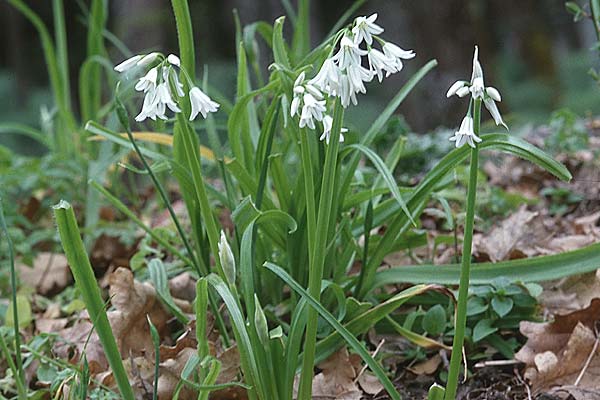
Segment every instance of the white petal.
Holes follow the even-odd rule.
[[[484,104],[492,116],[497,126],[498,125],[502,125],[508,130],[507,126],[504,122],[496,105],[493,99],[489,98],[488,99],[484,99]]]
[[[156,51],[145,56],[137,62],[137,65],[141,66],[145,66],[153,62],[159,55]]]
[[[173,54],[169,54],[168,58],[167,56],[167,61],[171,64],[175,66],[180,67],[180,61],[179,57]]]
[[[487,87],[486,90],[486,94],[494,100],[500,102],[501,100],[501,96],[499,92],[496,88],[492,87]]]
[[[469,87],[468,86],[464,86],[462,87],[456,91],[456,95],[461,98],[465,96],[470,93]]]
[[[467,83],[467,82],[458,80],[460,81],[456,81],[449,89],[446,95],[447,97],[448,98],[456,94],[457,94],[458,90],[464,87]]]
[[[115,71],[120,72],[124,72],[130,69],[137,64],[137,62],[143,58],[143,56],[141,55],[136,55],[122,62],[116,66],[114,68]]]

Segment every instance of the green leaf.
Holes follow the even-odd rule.
[[[95,328],[122,396],[125,400],[134,400],[134,395],[124,368],[120,354],[104,308],[104,303],[92,268],[84,247],[73,210],[69,203],[62,200],[54,207],[54,214],[62,245],[64,250],[77,287],[82,296],[91,319],[94,323]]]
[[[478,321],[473,330],[473,342],[477,342],[481,340],[490,335],[498,330],[498,328],[492,326],[493,321],[487,319],[483,319]]]
[[[468,298],[466,315],[471,316],[483,313],[490,307],[483,298],[475,296]]]
[[[32,320],[32,311],[30,302],[26,296],[21,294],[17,294],[16,299],[17,310],[18,316],[19,321],[18,322],[20,328],[26,328],[31,324]],[[6,326],[10,327],[14,327],[13,315],[10,311],[6,313],[5,322]],[[12,310],[13,306],[12,300],[8,306],[7,310]]]
[[[239,351],[242,370],[246,383],[253,387],[253,391],[258,394],[258,398],[266,398],[263,385],[259,377],[259,368],[262,368],[257,364],[256,359],[243,314],[236,298],[232,293],[221,277],[213,273],[204,278],[217,292],[224,302],[230,316],[231,322]]]
[[[600,242],[577,250],[554,255],[534,257],[527,259],[521,259],[492,263],[481,263],[471,264],[470,284],[486,284],[498,276],[504,276],[514,281],[527,282],[537,282],[553,280],[573,275],[595,271],[600,263]],[[395,267],[377,272],[373,288],[388,284],[407,283],[434,283],[452,285],[459,283],[460,265],[456,264],[446,265],[424,265]]]
[[[446,325],[447,321],[446,314],[444,307],[438,304],[430,308],[423,317],[422,324],[423,329],[432,336],[437,336],[444,332]]]
[[[346,149],[354,149],[359,151],[369,158],[374,165],[386,184],[388,188],[404,212],[413,224],[415,223],[410,212],[407,207],[406,203],[402,197],[392,174],[383,161],[374,151],[363,145],[359,144],[348,145]],[[347,154],[345,150],[342,154],[341,159]]]
[[[445,390],[443,386],[441,386],[436,383],[434,383],[430,388],[428,392],[428,400],[443,400],[445,394]]]
[[[148,264],[149,275],[158,296],[161,301],[177,319],[179,321],[184,325],[188,324],[189,320],[177,304],[175,303],[168,286],[168,280],[166,271],[166,267],[160,259],[154,258]]]
[[[400,396],[392,383],[379,363],[374,359],[361,342],[356,339],[353,334],[338,322],[334,316],[330,313],[303,288],[289,276],[289,274],[277,265],[268,262],[263,265],[275,274],[291,287],[295,292],[299,294],[336,330],[338,334],[342,336],[355,352],[357,352],[377,377],[393,400],[400,400]]]
[[[291,66],[283,37],[283,28],[285,17],[283,16],[276,19],[273,31],[273,37],[272,41],[273,45],[273,51],[274,59],[275,63],[279,64],[289,69]]]
[[[493,309],[501,318],[508,314],[513,308],[513,300],[509,297],[505,297],[493,296],[491,303]]]

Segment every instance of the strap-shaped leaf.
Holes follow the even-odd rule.
[[[285,271],[280,267],[274,264],[268,262],[263,265],[275,274],[285,282],[321,315],[346,341],[352,348],[356,352],[360,355],[380,381],[392,399],[397,400],[401,399],[399,394],[381,366],[371,355],[367,350],[362,343],[357,340],[353,334],[349,331],[328,311],[303,288]]]
[[[363,145],[359,144],[348,145],[347,149],[354,149],[362,153],[369,158],[374,165],[390,191],[398,203],[401,208],[413,224],[415,224],[410,212],[407,207],[406,203],[402,197],[392,174],[384,162],[374,151]],[[343,157],[347,154],[346,149],[342,156]]]
[[[559,279],[567,276],[589,272],[600,268],[600,242],[577,250],[554,255],[543,256],[492,263],[487,262],[472,264],[470,278],[471,284],[488,284],[492,279],[502,276],[514,281],[529,282],[535,282]],[[422,282],[444,284],[459,284],[460,264],[448,264],[446,265],[431,265],[401,266],[377,272],[374,281],[373,288],[388,284],[403,283],[418,283]]]

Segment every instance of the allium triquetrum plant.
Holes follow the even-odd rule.
[[[438,163],[415,188],[399,188],[392,175],[398,157],[383,159],[368,147],[412,89],[437,63],[430,60],[413,75],[365,132],[353,132],[344,122],[344,112],[360,112],[356,105],[369,86],[402,71],[403,63],[416,55],[385,39],[376,14],[348,21],[348,12],[319,46],[310,50],[309,1],[301,0],[294,21],[292,45],[285,43],[283,16],[272,25],[257,23],[237,32],[237,94],[233,103],[211,88],[206,70],[202,81],[196,79],[193,28],[186,0],[172,0],[179,40],[179,55],[141,54],[120,62],[115,68],[121,75],[113,104],[124,134],[90,121],[85,130],[136,152],[173,220],[180,244],[174,246],[148,227],[117,198],[95,181],[92,186],[148,233],[162,250],[181,261],[197,278],[196,307],[198,350],[183,370],[198,373],[182,376],[181,384],[193,387],[205,397],[213,389],[221,364],[210,352],[205,332],[207,312],[211,311],[224,344],[236,343],[240,355],[243,382],[251,399],[292,399],[298,373],[297,398],[310,400],[315,365],[346,344],[352,348],[375,374],[392,399],[400,398],[386,371],[358,338],[412,297],[433,288],[423,283],[393,295],[375,294],[378,270],[385,257],[407,241],[406,235],[432,195],[447,175],[469,155],[465,142],[470,144],[472,160],[463,255],[470,255],[478,150],[497,149],[525,157],[565,180],[570,177],[565,168],[537,148],[505,133],[481,135],[478,128],[482,101],[498,123],[502,121],[494,102],[501,99],[496,89],[484,87],[480,65],[470,81],[454,85],[451,92],[472,97],[468,115],[455,137],[458,146]],[[176,179],[189,216],[189,227],[180,222],[162,185],[166,170]],[[260,67],[256,33],[258,28],[273,54],[266,80]],[[464,313],[463,299],[468,287],[469,256],[464,256],[458,314]],[[363,156],[375,167],[378,177],[364,181],[360,163]],[[452,372],[460,362],[462,341],[458,319]],[[223,146],[217,122],[226,117],[228,146]],[[233,228],[227,230],[219,217],[226,210],[230,212]],[[172,152],[149,146],[147,142],[172,145]],[[349,273],[356,260],[363,266],[357,276]],[[398,138],[391,151],[401,152],[403,138]],[[200,134],[206,132],[209,142],[201,148]],[[156,258],[147,260],[150,270],[159,265]],[[122,397],[129,399],[129,389],[121,388]],[[371,238],[371,232],[382,226],[381,233]],[[221,303],[226,307],[228,318],[222,317]],[[446,398],[454,397],[450,383]],[[57,212],[69,209],[63,203]]]

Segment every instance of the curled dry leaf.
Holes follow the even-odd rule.
[[[58,293],[64,289],[72,280],[72,276],[69,269],[66,257],[62,254],[58,254],[47,252],[43,252],[38,254],[33,263],[33,268],[23,264],[18,265],[19,274],[21,282],[27,286],[34,288],[39,293],[46,296]]]
[[[531,234],[529,223],[539,214],[536,212],[531,212],[526,210],[526,206],[522,206],[518,211],[512,214],[498,226],[494,227],[486,236],[476,235],[474,246],[480,258],[487,258],[493,262],[514,258],[521,258],[528,255],[526,251],[523,251],[523,242],[527,240]]]
[[[526,364],[525,376],[530,382],[535,393],[553,388],[573,386],[578,379],[588,359],[589,363],[578,383],[578,387],[585,390],[600,391],[600,352],[596,351],[592,354],[596,340],[594,329],[600,318],[600,299],[596,298],[591,301],[589,307],[569,314],[556,316],[554,321],[550,323],[521,322],[520,329],[522,334],[528,338],[526,345],[515,355],[516,359]]]
[[[109,276],[110,287],[109,294],[115,310],[108,313],[109,319],[121,354],[137,356],[146,353],[153,354],[153,345],[147,320],[148,315],[162,337],[166,333],[167,322],[170,317],[159,302],[154,288],[148,283],[135,282],[132,272],[125,268],[119,268]]]

